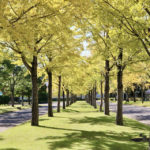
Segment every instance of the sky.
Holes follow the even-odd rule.
[[[81,52],[81,56],[84,56],[89,57],[91,54],[90,50],[87,49],[88,44],[87,41],[83,41],[83,44],[82,42],[84,50]]]

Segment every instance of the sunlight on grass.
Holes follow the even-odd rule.
[[[0,134],[0,150],[145,150],[149,143],[140,142],[136,143],[131,141],[131,137],[132,138],[139,136],[139,133],[144,133],[148,135],[150,127],[129,119],[125,119],[125,126],[115,126],[115,114],[111,114],[111,116],[104,116],[103,113],[98,112],[98,110],[93,108],[84,102],[78,102],[69,107],[61,113],[55,113],[53,118],[48,118],[47,115],[40,117],[40,127],[31,127],[29,123],[24,124],[13,128],[6,131]]]
[[[32,108],[30,107],[32,106],[28,105],[23,106],[20,104],[18,105],[17,105],[13,107],[9,105],[0,105],[0,114],[10,112],[18,111],[19,109],[16,107],[20,107],[22,109]]]
[[[128,105],[142,106],[145,107],[150,107],[150,101],[144,101],[144,102],[143,104],[141,100],[139,100],[135,102],[133,101],[128,101],[130,102],[124,101],[123,100],[123,104]],[[111,99],[111,101],[110,99],[111,103],[117,103],[117,101]]]
[[[150,107],[150,101],[144,101],[144,103],[143,103],[140,101],[135,101],[137,102],[131,101],[129,102],[124,102],[124,104],[133,105],[139,106]]]

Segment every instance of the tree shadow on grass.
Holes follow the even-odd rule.
[[[63,112],[79,112],[79,111],[71,109],[67,109],[63,110]]]
[[[18,150],[20,149],[12,148],[2,148],[4,149],[0,149],[1,150]]]
[[[144,124],[137,121],[131,119],[125,118],[124,122],[125,126],[127,126],[135,129],[146,130],[149,132],[150,130],[150,126]]]
[[[80,123],[78,124],[84,123],[88,123],[92,125],[96,125],[98,124],[100,125],[111,126],[112,124],[115,125],[116,119],[114,116],[102,116],[100,117],[96,117],[98,118],[92,117],[85,117],[81,119],[72,119],[72,118],[70,119],[71,123]],[[146,125],[143,124],[137,121],[131,119],[125,118],[124,121],[124,126],[133,128],[137,130],[145,130],[149,131],[150,130],[150,126]]]
[[[39,119],[39,121],[46,121],[51,119],[47,119],[41,118],[43,119]]]
[[[102,116],[100,117],[96,117],[98,118],[92,117],[85,117],[81,119],[70,119],[71,123],[77,123],[81,124],[82,123],[88,123],[92,125],[98,125],[96,124],[105,125],[108,123],[109,125],[113,123],[114,125],[115,121],[115,117],[106,116]]]
[[[0,139],[0,140],[4,140],[1,136]]]
[[[80,147],[81,146],[86,149],[87,145],[89,147],[88,150],[103,150],[107,149],[112,150],[145,150],[143,149],[147,147],[144,147],[143,143],[137,143],[130,141],[130,135],[126,133],[107,132],[97,131],[92,131],[78,130],[62,128],[47,127],[43,126],[41,127],[52,129],[62,130],[73,131],[70,133],[66,133],[62,136],[45,136],[47,137],[36,139],[39,140],[46,140],[49,145],[49,149],[52,150],[58,150],[64,148],[66,148],[70,150],[75,146],[77,145]]]

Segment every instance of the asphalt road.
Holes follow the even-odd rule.
[[[23,109],[25,110],[20,110],[16,112],[12,112],[8,113],[0,114],[0,132],[7,130],[9,128],[16,126],[25,122],[29,120],[31,120],[32,115],[31,113],[31,109]],[[46,105],[42,106],[40,106],[39,109],[39,115],[43,115],[47,113],[48,109],[48,106]],[[53,108],[56,108],[57,104],[55,101],[53,104]]]
[[[123,105],[123,115],[127,117],[138,121],[145,124],[150,125],[150,107],[135,106],[131,105]],[[110,111],[115,112],[116,112],[117,108],[117,104],[115,103],[110,103]]]

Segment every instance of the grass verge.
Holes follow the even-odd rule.
[[[19,110],[18,107],[22,109],[32,108],[30,107],[32,106],[28,105],[23,106],[19,104],[20,105],[16,105],[13,107],[10,105],[0,105],[0,114],[11,112],[18,111]]]
[[[113,112],[110,116],[106,116],[102,113],[98,112],[98,110],[93,108],[84,102],[77,102],[60,113],[55,113],[53,118],[48,118],[47,115],[40,117],[40,127],[32,127],[29,122],[13,128],[7,130],[7,131],[0,133],[0,150],[146,150],[148,143],[140,142],[136,143],[136,142],[131,141],[131,138],[137,137],[141,133],[148,134],[150,130],[150,127],[133,120],[126,118],[124,122],[126,124],[123,126],[119,126],[115,125],[115,115]]]
[[[123,104],[128,105],[141,106],[146,107],[150,107],[150,101],[144,101],[144,103],[141,102],[143,101],[139,101],[139,100],[135,102],[133,101],[128,101],[130,102],[124,101],[123,100]],[[117,101],[111,100],[109,101],[112,103],[117,103]]]
[[[137,106],[150,107],[150,101],[144,101],[144,103],[143,103],[140,101],[135,101],[137,102],[131,101],[127,102],[124,102],[124,104],[133,105]]]

